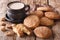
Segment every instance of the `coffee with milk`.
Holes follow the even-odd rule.
[[[26,11],[27,13],[30,9],[30,6],[25,4],[18,1],[16,1],[8,3],[7,8],[8,8],[6,16],[6,20],[11,21],[9,22],[14,22],[18,23],[23,22],[24,18],[27,16]]]
[[[12,9],[20,9],[24,7],[24,4],[22,3],[12,3],[14,4],[10,4],[9,7]]]

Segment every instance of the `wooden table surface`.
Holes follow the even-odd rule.
[[[54,10],[57,10],[60,14],[60,0],[0,0],[0,18],[4,17],[6,13],[7,9],[7,4],[12,1],[18,1],[22,2],[26,4],[29,4],[31,8],[32,9],[29,9],[33,11],[36,5],[37,4],[42,5],[47,4],[45,5],[50,5],[56,9]],[[27,36],[22,38],[15,36],[5,36],[3,32],[0,31],[0,40],[60,40],[60,22],[56,22],[56,25],[53,26],[52,29],[54,35],[51,35],[53,36],[47,39],[42,39],[35,36]]]

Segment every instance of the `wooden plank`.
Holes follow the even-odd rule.
[[[25,4],[27,4],[27,0],[21,0],[19,1]]]
[[[25,37],[20,37],[16,36],[16,40],[25,40],[27,38]]]
[[[49,4],[47,0],[41,0],[41,5],[48,5]]]
[[[0,18],[4,17],[6,13],[7,7],[7,3],[8,5],[9,0],[5,0],[4,2],[4,0],[0,0]],[[1,30],[0,32],[0,40],[13,40],[13,37],[11,37],[5,36],[3,32]]]
[[[9,0],[9,2],[17,1],[21,1],[19,0]]]
[[[46,39],[44,39],[36,37],[36,40],[54,40],[52,35],[50,38]]]
[[[24,37],[16,37],[16,40],[35,40],[35,36],[26,36]]]
[[[21,2],[30,6],[30,11],[34,11],[35,7],[35,6],[34,2],[33,4],[34,0],[21,0]]]
[[[0,29],[0,40],[4,40],[4,36],[3,38],[4,34]],[[0,28],[1,28],[1,27],[0,26]]]
[[[49,4],[54,7],[56,8],[60,7],[60,0],[56,1],[58,0],[49,0]]]
[[[35,40],[36,37],[33,35],[31,36],[26,36],[26,40]]]
[[[54,34],[56,34],[54,36],[54,40],[60,40],[60,21],[56,22],[56,23],[55,27],[54,25],[52,29]]]
[[[8,0],[3,1],[5,0],[0,0],[0,19],[2,15],[3,17],[6,13],[7,7]]]
[[[3,36],[0,36],[0,40],[3,40]]]
[[[13,37],[12,36],[8,37],[10,36],[3,36],[3,40],[13,40]]]
[[[60,14],[60,0],[56,1],[58,0],[49,0],[49,5],[50,5],[56,9],[54,10],[57,10]]]
[[[60,30],[59,32],[60,28],[60,22],[57,22],[55,26],[52,28],[55,35],[54,36],[54,40],[60,40]],[[60,15],[60,0],[49,0],[49,4],[55,8],[55,10],[59,12]]]

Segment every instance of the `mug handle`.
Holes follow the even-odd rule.
[[[30,10],[30,6],[29,5],[25,5],[25,10],[26,12]]]

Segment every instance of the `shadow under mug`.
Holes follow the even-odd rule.
[[[30,9],[30,6],[29,5],[25,5],[25,4],[18,1],[16,1],[8,3],[7,8],[8,8],[6,16],[6,20],[13,22],[20,22],[24,20],[24,18],[27,16],[26,11],[27,13]],[[11,5],[14,3],[19,3],[23,4],[24,7],[19,9],[16,9],[10,8],[10,4]],[[19,20],[20,21],[18,21],[18,20]]]

